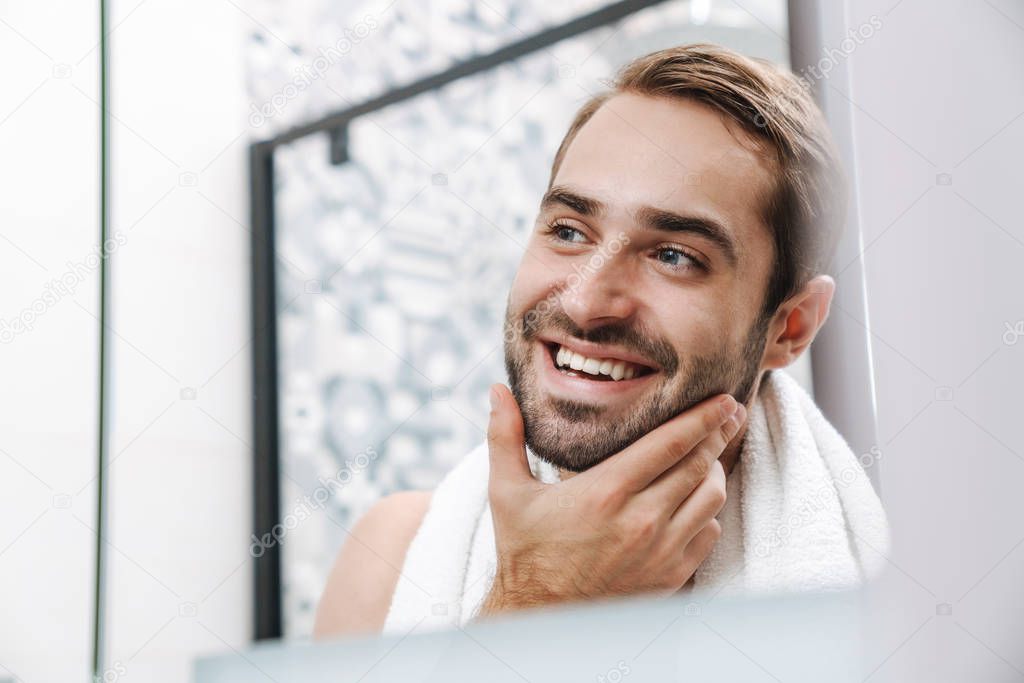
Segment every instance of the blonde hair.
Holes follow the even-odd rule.
[[[768,197],[761,198],[763,220],[773,235],[774,248],[773,265],[762,309],[762,316],[770,316],[781,303],[800,290],[813,275],[827,271],[845,223],[847,195],[846,177],[822,113],[814,101],[807,82],[765,60],[747,57],[724,47],[708,44],[692,44],[665,49],[640,57],[620,69],[609,90],[592,97],[578,111],[556,153],[548,185],[549,189],[575,135],[602,105],[615,94],[626,93],[693,100],[712,106],[739,124],[766,154],[777,178]]]

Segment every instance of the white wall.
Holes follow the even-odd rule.
[[[0,593],[0,680],[15,679],[30,682],[87,680],[90,664],[95,546],[97,385],[98,277],[99,211],[98,204],[99,137],[98,14],[95,3],[53,2],[43,3],[0,3],[0,60],[4,75],[0,98],[0,373],[4,388],[0,395]],[[35,304],[35,311],[25,315],[31,329],[19,330],[12,322]],[[66,290],[50,289],[53,280],[63,280]]]
[[[1024,486],[1024,424],[1021,420],[1020,378],[1024,377],[1024,338],[1012,346],[1004,343],[1005,324],[1024,320],[1024,211],[1020,202],[1022,153],[1024,149],[1024,8],[1013,2],[863,0],[847,3],[846,26],[857,27],[877,16],[882,28],[849,56],[850,90],[840,92],[829,82],[828,90],[847,102],[853,126],[868,299],[868,325],[871,330],[877,399],[882,493],[893,524],[894,536],[888,574],[873,604],[876,657],[864,665],[872,681],[934,680],[1017,681],[1024,671],[1024,591],[1018,578],[1024,570],[1024,519],[1020,493]]]
[[[151,0],[145,2],[113,1],[112,8],[113,175],[113,226],[125,232],[128,242],[113,261],[113,427],[109,514],[113,550],[109,553],[106,666],[133,681],[186,681],[196,654],[240,648],[250,640],[251,567],[246,540],[251,532],[249,258],[246,149],[248,136],[242,37],[252,21],[231,3]]]

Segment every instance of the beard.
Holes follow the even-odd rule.
[[[737,349],[723,348],[707,355],[694,354],[682,359],[669,342],[644,330],[616,323],[585,331],[579,327],[557,306],[530,309],[521,316],[506,308],[504,352],[510,387],[523,415],[525,443],[535,455],[562,470],[581,472],[603,461],[675,416],[713,395],[729,393],[739,402],[747,404],[759,378],[761,358],[766,344],[766,332],[771,316],[762,311],[748,330],[744,342]],[[611,407],[580,401],[568,400],[542,395],[538,386],[540,368],[534,367],[534,345],[541,332],[563,334],[583,341],[620,345],[656,363],[659,368],[655,386],[633,405]]]

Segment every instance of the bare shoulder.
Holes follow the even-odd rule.
[[[432,491],[405,491],[386,496],[373,505],[356,524],[340,550],[329,576],[317,609],[313,636],[318,639],[349,634],[381,632],[408,548],[424,517],[432,496]]]

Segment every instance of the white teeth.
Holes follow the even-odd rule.
[[[555,363],[557,367],[563,368],[568,367],[576,371],[581,371],[593,375],[606,375],[617,381],[624,379],[631,379],[637,375],[640,370],[635,364],[624,361],[619,361],[608,359],[588,358],[565,347],[559,346],[555,356]]]
[[[614,364],[610,373],[611,378],[617,381],[622,379],[624,376],[625,367],[625,363],[621,361],[614,363]]]

